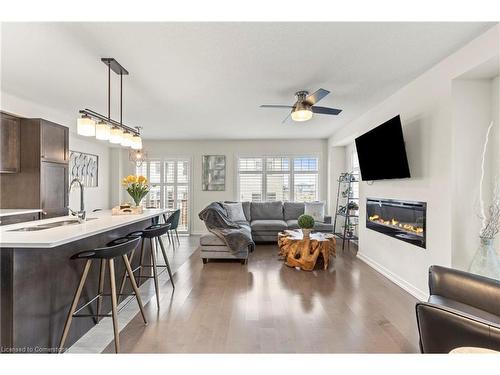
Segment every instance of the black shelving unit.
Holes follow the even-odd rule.
[[[335,236],[342,240],[342,250],[344,250],[346,243],[349,250],[351,240],[352,241],[356,241],[359,239],[354,234],[354,229],[359,223],[359,214],[350,214],[348,208],[351,202],[355,202],[358,204],[358,208],[357,212],[359,213],[359,197],[353,197],[353,183],[359,183],[359,175],[355,173],[342,173],[338,179],[338,185],[337,200],[335,212],[334,227],[334,232]],[[343,222],[343,230],[337,232],[337,223]],[[341,201],[344,205],[340,205]],[[350,232],[349,228],[353,228]]]

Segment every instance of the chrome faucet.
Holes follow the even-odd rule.
[[[68,208],[71,214],[72,215],[77,217],[79,223],[83,223],[85,221],[86,217],[86,212],[84,208],[84,186],[82,182],[78,178],[74,178],[71,182],[69,188],[71,192],[73,187],[74,183],[78,183],[80,188],[80,210],[78,211],[73,211],[68,205]]]

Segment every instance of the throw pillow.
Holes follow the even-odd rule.
[[[312,216],[316,222],[324,222],[325,208],[325,203],[323,202],[305,202],[305,205],[304,214]]]
[[[234,222],[241,221],[246,221],[246,219],[241,202],[237,202],[239,203],[223,203],[223,205],[226,210],[229,219]]]

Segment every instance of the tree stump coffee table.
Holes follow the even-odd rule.
[[[278,234],[278,245],[280,249],[279,255],[284,258],[286,265],[292,267],[298,267],[303,270],[308,271],[312,271],[315,267],[319,258],[322,258],[324,270],[328,269],[330,256],[336,257],[335,239],[333,234],[321,233],[311,233],[310,238],[304,238],[301,230],[287,230]]]

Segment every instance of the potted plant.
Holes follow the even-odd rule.
[[[356,202],[352,201],[350,201],[348,205],[348,214],[351,215],[356,215],[358,210],[359,210],[359,206]]]
[[[298,226],[301,228],[303,235],[304,238],[309,238],[310,234],[311,231],[314,226],[315,222],[313,217],[309,215],[304,214],[298,217]]]
[[[130,175],[122,179],[122,184],[126,189],[128,193],[132,198],[136,206],[139,207],[142,200],[148,193],[150,189],[150,185],[148,183],[147,179],[143,176],[138,176]]]

